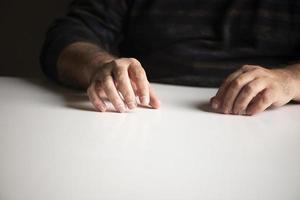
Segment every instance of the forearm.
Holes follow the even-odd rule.
[[[300,62],[299,64],[295,64],[287,66],[285,69],[287,69],[290,74],[292,78],[293,84],[295,91],[295,96],[293,100],[299,102],[300,102]]]
[[[93,44],[84,42],[78,42],[70,45],[63,50],[60,55],[57,64],[58,74],[58,78],[63,84],[74,87],[79,88],[86,89],[90,82],[91,77],[95,70],[104,64],[111,61],[115,59],[116,57],[110,54],[104,50],[97,46]]]

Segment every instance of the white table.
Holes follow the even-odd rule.
[[[224,115],[207,112],[207,101],[217,90],[211,89],[172,86],[154,84],[164,106],[158,110],[139,108],[131,112],[121,114],[113,112],[103,113],[95,112],[84,94],[52,86],[42,81],[1,77],[0,83],[0,200],[7,200],[300,200],[300,105],[289,105],[279,109],[268,111],[253,117]]]

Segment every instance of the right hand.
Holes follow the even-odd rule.
[[[141,105],[144,106],[150,106],[155,109],[159,108],[160,104],[159,100],[154,91],[151,87],[147,79],[146,74],[144,70],[139,61],[133,58],[119,58],[121,59],[116,59],[99,67],[93,75],[90,81],[90,84],[87,90],[87,93],[91,102],[98,111],[104,112],[108,109],[105,103],[103,97],[103,93],[118,112],[125,112],[126,108],[133,109],[137,107],[136,97],[138,97]]]

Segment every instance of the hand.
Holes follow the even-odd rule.
[[[151,88],[146,76],[146,74],[139,61],[135,59],[131,58],[123,58],[119,59],[116,59],[98,68],[91,78],[90,84],[87,90],[87,93],[92,104],[101,112],[105,112],[107,108],[105,103],[101,94],[105,94],[108,99],[113,105],[115,109],[119,112],[125,112],[127,107],[130,109],[134,109],[137,105],[136,96],[139,97],[140,103],[144,106],[150,106],[154,108],[159,108],[160,103],[153,89]]]
[[[287,69],[267,69],[259,66],[245,65],[227,78],[220,87],[215,97],[211,98],[211,106],[216,112],[220,112],[226,114],[242,114],[253,115],[263,111],[271,106],[277,107],[285,105],[295,97],[296,89],[295,79],[293,78],[293,74]]]

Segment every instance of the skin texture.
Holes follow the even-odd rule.
[[[246,65],[232,74],[226,79],[220,87],[217,93],[211,100],[211,106],[214,111],[226,114],[245,115],[255,115],[265,110],[270,107],[279,107],[286,104],[292,100],[299,101],[299,66],[295,65],[280,69],[267,69],[260,66]]]
[[[160,102],[154,90],[149,83],[145,72],[140,62],[133,58],[118,58],[110,54],[93,44],[81,42],[78,42],[70,45],[63,50],[58,60],[58,77],[61,82],[67,85],[83,89],[87,89],[88,96],[91,102],[98,111],[104,112],[108,109],[105,100],[110,101],[118,112],[124,112],[128,109],[135,109],[139,104],[142,106],[156,109],[160,107]]]
[[[137,104],[136,97],[138,97],[139,101],[142,106],[150,106],[153,108],[158,108],[160,104],[158,98],[153,90],[150,85],[147,79],[146,74],[140,62],[133,58],[123,58],[119,59],[116,59],[104,65],[97,70],[92,77],[91,82],[87,90],[88,95],[90,100],[97,109],[102,112],[106,112],[106,106],[103,98],[105,95],[113,105],[117,111],[121,112],[125,112],[127,108],[132,109],[136,108]]]
[[[124,112],[128,109],[135,109],[139,104],[143,106],[156,109],[160,107],[160,102],[155,92],[149,83],[145,72],[141,64],[137,59],[131,58],[122,58],[112,55],[93,44],[84,42],[77,42],[66,47],[62,52],[58,60],[58,76],[60,81],[65,84],[74,87],[85,89],[91,102],[98,111],[103,112],[107,110],[106,100],[110,101],[117,112]],[[226,114],[245,115],[254,115],[263,111],[270,107],[277,107],[285,105],[292,100],[296,101],[300,101],[300,64],[294,64],[281,69],[268,69],[261,66],[247,65],[243,66],[227,78],[220,87],[216,95],[212,97],[210,102],[212,109],[216,112]]]

